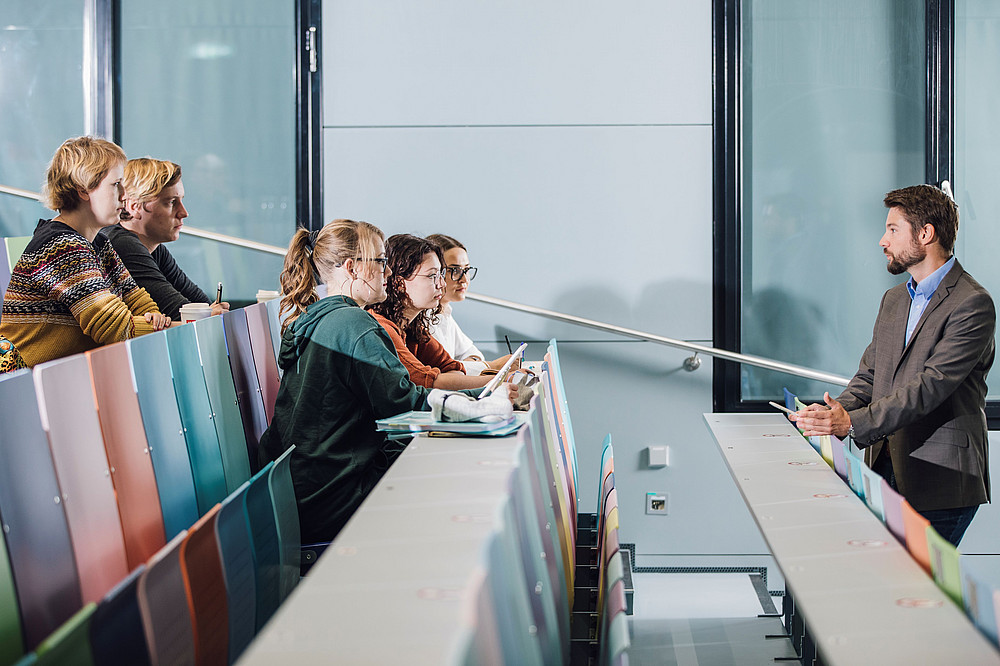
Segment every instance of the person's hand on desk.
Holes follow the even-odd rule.
[[[839,402],[832,398],[827,391],[824,395],[825,405],[814,403],[805,407],[799,411],[789,415],[789,419],[794,422],[802,429],[805,436],[833,435],[842,438],[848,435],[851,427],[851,418]]]
[[[148,312],[144,314],[145,321],[151,324],[155,332],[171,327],[171,318],[157,312]]]
[[[211,315],[219,315],[230,310],[230,304],[227,302],[215,302],[211,304]]]

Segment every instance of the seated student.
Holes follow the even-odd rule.
[[[478,269],[470,265],[466,248],[457,240],[444,234],[433,234],[426,238],[441,247],[444,259],[445,285],[443,295],[440,301],[441,309],[434,322],[430,326],[430,333],[452,357],[461,361],[467,373],[471,375],[479,374],[486,370],[499,370],[510,356],[508,354],[490,362],[485,361],[482,353],[461,329],[453,317],[451,303],[465,300],[469,284],[476,276]]]
[[[413,384],[395,352],[391,338],[364,308],[385,299],[388,274],[382,231],[368,223],[337,219],[316,232],[299,229],[292,238],[280,278],[283,293],[282,312],[291,311],[284,323],[278,364],[284,369],[271,424],[259,440],[265,456],[273,460],[291,445],[296,446],[290,464],[298,505],[303,543],[331,541],[402,450],[404,444],[387,440],[386,434],[376,431],[375,420],[412,410],[427,410],[428,389]],[[327,296],[320,300],[315,292],[317,275],[327,287]]]
[[[171,162],[147,158],[130,159],[125,166],[123,184],[126,200],[126,210],[120,223],[102,231],[109,239],[124,264],[138,284],[148,292],[161,311],[174,319],[180,319],[180,307],[189,303],[210,303],[210,299],[179,267],[164,244],[178,239],[183,222],[188,213],[183,203],[184,189],[181,179],[181,167]],[[212,303],[212,314],[220,314],[229,309],[229,303]]]
[[[40,220],[28,245],[13,270],[9,287],[4,297],[0,333],[13,344],[29,367],[37,364],[165,328],[172,320],[160,312],[146,291],[137,285],[106,238],[97,232],[116,223],[123,208],[123,190],[121,184],[126,157],[121,148],[105,139],[81,137],[65,141],[56,151],[46,173],[44,204],[59,213],[51,220]]]
[[[445,281],[442,273],[443,257],[441,249],[431,241],[408,234],[398,234],[389,238],[386,244],[386,253],[392,274],[388,284],[386,300],[370,308],[378,322],[385,328],[393,342],[398,355],[414,383],[428,388],[457,389],[481,387],[489,382],[490,376],[467,376],[463,365],[452,357],[430,334],[428,329],[441,298]]]

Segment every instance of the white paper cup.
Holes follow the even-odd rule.
[[[280,292],[271,290],[258,290],[256,297],[257,302],[260,303],[275,299],[280,296]]]
[[[207,303],[188,303],[180,307],[180,318],[182,323],[187,323],[208,317],[212,315],[211,305]]]

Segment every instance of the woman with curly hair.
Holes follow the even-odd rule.
[[[432,241],[407,234],[397,234],[386,240],[386,254],[391,275],[388,280],[386,300],[369,308],[393,341],[397,353],[414,383],[428,388],[461,389],[483,387],[491,377],[466,375],[462,363],[451,357],[438,341],[431,336],[429,327],[439,307],[445,286],[442,249]]]

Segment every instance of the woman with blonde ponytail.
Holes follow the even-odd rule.
[[[428,409],[426,400],[429,389],[413,385],[386,332],[364,308],[386,299],[387,270],[383,232],[369,223],[337,219],[317,231],[298,230],[292,238],[280,278],[284,296],[280,307],[286,318],[278,361],[284,371],[271,425],[261,438],[262,450],[272,460],[292,445],[296,447],[290,462],[299,511],[303,543],[331,541],[402,450],[403,443],[390,441],[374,428],[376,420],[411,410]],[[327,285],[327,297],[320,299],[315,293],[319,282]]]

